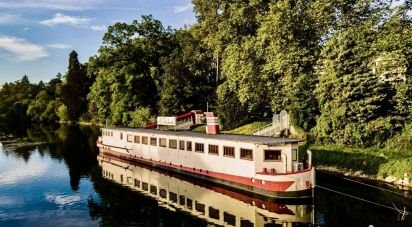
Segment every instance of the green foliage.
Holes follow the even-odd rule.
[[[152,114],[150,108],[146,107],[140,107],[134,111],[131,115],[132,121],[130,125],[130,126],[135,127],[143,127],[148,124],[156,121],[155,116],[154,118]]]
[[[206,102],[213,103],[215,79],[210,74],[212,67],[207,63],[212,61],[198,35],[199,30],[195,26],[190,29],[175,31],[171,38],[174,48],[168,56],[162,58],[161,62],[163,74],[159,89],[160,93],[159,108],[160,115],[174,115],[196,109],[205,109]]]
[[[117,23],[109,27],[98,53],[83,65],[78,61],[76,52],[70,53],[68,71],[64,79],[60,74],[47,83],[31,84],[27,76],[14,83],[5,84],[0,91],[0,124],[6,124],[13,113],[20,116],[26,110],[26,121],[38,122],[91,120],[96,122],[140,127],[152,121],[151,115],[176,115],[194,109],[206,109],[207,102],[212,111],[218,111],[223,129],[232,129],[248,122],[267,117],[284,109],[289,112],[292,125],[299,131],[312,132],[317,142],[341,144],[360,147],[381,146],[396,141],[409,146],[407,140],[399,134],[412,120],[412,20],[410,16],[410,1],[406,1],[397,7],[391,7],[391,1],[368,0],[254,1],[192,0],[198,23],[178,30],[167,28],[151,16],[145,16],[130,23]],[[396,135],[393,140],[385,141]]]
[[[259,122],[253,122],[242,126],[228,131],[225,131],[225,133],[236,134],[252,135],[255,132],[263,127],[271,123],[266,121],[261,122],[257,121]]]
[[[393,22],[401,19],[395,12],[389,19],[381,16],[388,8],[374,8],[367,4],[366,16],[370,11],[374,13],[357,21],[349,27],[342,28],[334,34],[326,43],[319,61],[318,69],[319,81],[316,92],[320,108],[320,114],[314,131],[319,141],[329,143],[336,143],[363,146],[381,145],[397,131],[401,129],[404,123],[409,118],[408,107],[412,98],[408,96],[410,79],[407,77],[407,82],[396,85],[384,82],[379,72],[386,72],[390,70],[381,62],[388,62],[395,65],[396,69],[392,69],[390,76],[397,76],[394,72],[405,75],[406,71],[401,68],[406,66],[406,62],[403,57],[408,51],[410,43],[402,41],[398,38],[394,39],[398,32],[403,32],[402,26],[395,26],[395,30],[391,29]],[[410,20],[407,25],[412,25]],[[389,55],[385,53],[393,53]]]
[[[201,132],[205,133],[206,131],[206,125],[199,125],[195,127],[191,130],[197,132]]]
[[[402,132],[400,132],[387,141],[386,142],[386,148],[389,149],[405,150],[412,149],[412,124],[410,123],[408,124],[407,124]]]
[[[218,99],[217,104],[218,102],[217,111],[219,114],[220,121],[222,125],[222,129],[231,129],[243,124],[249,119],[249,115],[247,111],[247,107],[241,104],[234,91],[231,91],[227,84],[223,83],[218,87],[217,92]]]
[[[355,148],[339,145],[312,145],[308,148],[313,152],[313,164],[320,167],[323,166],[336,167],[339,171],[355,173],[359,171],[365,174],[376,177],[380,179],[383,179],[389,176],[393,176],[399,178],[403,178],[406,172],[409,176],[412,174],[412,154],[407,150],[398,149],[362,148]]]
[[[195,108],[205,109],[206,104],[214,94],[213,87],[214,81],[210,75],[210,57],[200,40],[198,31],[195,26],[189,29],[176,30],[164,29],[160,22],[149,16],[143,16],[141,21],[135,21],[131,24],[120,23],[110,26],[103,39],[104,44],[99,51],[99,55],[90,60],[88,70],[97,77],[88,95],[89,105],[89,114],[98,121],[117,124],[142,126],[140,120],[136,124],[135,111],[141,108],[147,108],[152,113],[160,113],[166,115],[173,115],[189,111]]]
[[[60,121],[62,122],[66,122],[69,121],[69,117],[68,108],[63,104],[59,106],[57,110],[57,116],[58,116]]]
[[[103,45],[99,51],[99,56],[90,59],[88,70],[96,76],[96,81],[91,88],[91,92],[88,94],[89,106],[90,114],[100,122],[108,120],[110,123],[128,125],[132,122],[131,113],[140,107],[148,107],[153,110],[158,99],[158,90],[155,84],[160,84],[158,76],[155,72],[160,68],[160,59],[167,51],[169,47],[168,43],[168,39],[170,31],[164,29],[159,21],[154,19],[150,16],[143,16],[141,22],[135,21],[131,24],[121,23],[117,23],[109,28],[103,39]]]
[[[65,79],[65,82],[62,87],[62,102],[67,106],[68,116],[70,121],[78,121],[80,116],[87,110],[87,102],[86,97],[89,92],[91,85],[93,81],[88,77],[87,78],[86,66],[80,64],[78,60],[78,56],[76,52],[72,51],[69,57],[69,63],[67,75]]]
[[[5,128],[14,128],[20,125],[25,125],[29,123],[30,119],[26,114],[28,106],[31,101],[36,95],[39,89],[37,85],[33,84],[30,84],[28,77],[24,76],[22,79],[13,83],[8,83],[4,84],[0,90],[0,127]]]

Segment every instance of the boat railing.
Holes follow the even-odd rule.
[[[271,169],[265,168],[267,169],[263,168],[261,172],[256,172],[256,174],[265,175],[273,176],[280,175],[289,175],[302,173],[310,171],[312,168],[312,166],[308,166],[310,167],[301,170],[295,171],[282,172],[277,171],[275,168],[269,168]]]

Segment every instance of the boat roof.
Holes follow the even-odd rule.
[[[190,137],[210,139],[226,140],[230,141],[243,142],[248,142],[257,144],[272,145],[295,143],[304,141],[304,139],[298,138],[288,138],[276,137],[260,136],[250,135],[228,134],[223,133],[217,134],[207,134],[202,132],[171,130],[166,130],[150,129],[138,128],[116,127],[108,127],[103,129],[139,133],[155,134],[160,135],[170,135]]]

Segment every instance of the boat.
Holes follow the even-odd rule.
[[[98,163],[102,170],[102,176],[107,180],[136,192],[144,196],[156,200],[159,206],[172,211],[181,211],[204,220],[213,225],[222,226],[291,226],[302,224],[307,226],[314,223],[314,208],[313,204],[304,202],[296,204],[276,202],[258,198],[242,193],[230,190],[225,187],[212,185],[202,180],[195,178],[186,178],[180,174],[175,173],[171,171],[167,171],[104,154],[98,154]]]
[[[98,139],[97,143],[100,153],[140,163],[161,169],[204,180],[213,183],[226,186],[233,189],[274,199],[302,199],[313,198],[315,182],[315,169],[311,161],[311,154],[309,150],[306,164],[300,161],[299,156],[298,145],[304,139],[294,138],[240,135],[220,133],[217,115],[213,113],[205,113],[207,125],[206,133],[190,131],[170,130],[161,130],[149,128],[105,127],[101,129],[101,135]],[[193,119],[199,119],[199,113],[193,113]],[[166,119],[167,122],[176,122]]]

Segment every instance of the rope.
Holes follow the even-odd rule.
[[[404,196],[408,198],[412,198],[412,196],[403,194],[404,193],[401,193],[387,189],[380,187],[376,186],[361,182],[351,179],[343,177],[342,179],[346,179],[345,180],[360,184],[366,186],[367,186],[378,189],[384,191],[390,192],[396,194]]]
[[[396,211],[404,216],[412,214],[409,211],[408,213],[404,207],[404,210],[402,211],[400,210],[393,204],[394,207],[389,206],[375,202],[365,199],[355,196],[338,191],[325,187],[324,187],[317,185],[315,186],[321,189],[329,191],[345,196],[355,199],[372,204],[389,209]]]

